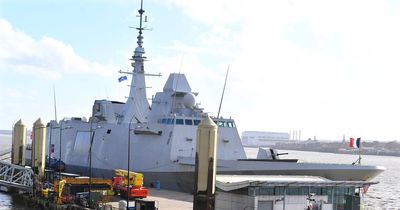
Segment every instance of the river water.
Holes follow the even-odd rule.
[[[362,156],[362,164],[369,165],[378,165],[386,167],[387,170],[382,173],[372,181],[378,181],[380,184],[373,185],[369,188],[367,193],[362,197],[362,205],[364,210],[370,210],[393,209],[400,210],[400,157],[364,155],[366,156]],[[358,158],[358,154],[351,155],[349,154],[339,154],[315,152],[293,151],[288,151],[280,150],[280,152],[287,152],[290,154],[283,158],[295,158],[305,162],[332,163],[343,163],[350,164]],[[254,158],[256,157],[258,150],[257,148],[245,148],[247,155]]]
[[[362,164],[385,166],[388,169],[373,180],[380,183],[370,187],[367,194],[363,195],[362,204],[364,210],[396,209],[400,209],[400,157],[382,156],[372,156],[366,155],[362,157]],[[346,154],[338,154],[314,152],[292,151],[280,151],[290,153],[284,158],[295,158],[305,162],[339,163],[343,163],[350,164],[358,158],[357,154],[352,155]],[[14,196],[1,192],[0,193],[0,210],[7,209],[12,209],[16,210],[25,209],[29,209],[24,207],[18,195]],[[258,149],[256,148],[245,148],[247,155],[254,158],[256,156]]]

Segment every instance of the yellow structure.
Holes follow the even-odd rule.
[[[44,188],[43,190],[42,188],[42,195],[44,198],[48,198],[49,190],[48,188]]]
[[[98,178],[92,178],[91,180],[88,178],[79,177],[77,178],[65,178],[61,180],[55,180],[54,182],[53,189],[57,196],[56,201],[57,204],[62,204],[62,200],[64,187],[69,186],[89,186],[90,184],[100,186],[100,185],[104,187],[106,189],[106,193],[105,198],[109,198],[106,196],[113,195],[112,186],[112,180],[108,179]]]
[[[45,160],[45,149],[46,141],[45,143],[46,133],[46,128],[42,122],[40,118],[34,123],[32,131],[33,133],[32,138],[33,136],[32,145],[32,156],[31,154],[32,160],[32,167],[36,173],[37,172],[42,178],[44,176]]]
[[[130,171],[129,175],[130,181],[130,185],[134,187],[142,187],[143,185],[143,174]],[[128,179],[128,172],[127,170],[119,169],[115,169],[114,172],[116,176],[125,177],[126,180]],[[125,180],[125,183],[123,184],[127,185],[128,184]]]
[[[26,157],[25,158],[26,142],[26,127],[23,123],[21,119],[14,125],[13,131],[12,142],[12,151],[11,160],[12,164],[14,164],[24,166]]]
[[[62,204],[62,197],[63,189],[66,183],[66,181],[64,180],[62,180],[56,183],[59,183],[56,185],[54,185],[54,189],[56,193],[57,196],[56,201],[57,204]]]
[[[93,185],[103,185],[108,186],[111,190],[112,186],[112,180],[108,179],[98,178],[92,178],[90,181],[90,178],[86,177],[79,177],[75,178],[65,178],[61,180],[65,182],[65,184],[76,185],[89,185],[90,183]],[[54,182],[54,188],[56,192],[58,192],[57,188],[59,182],[62,182],[57,180],[55,181]]]
[[[215,185],[216,171],[217,149],[217,140],[218,128],[211,118],[207,116],[201,122],[198,126],[197,133],[196,155],[195,178],[194,206],[194,210],[207,209],[207,210],[214,209],[215,205]]]

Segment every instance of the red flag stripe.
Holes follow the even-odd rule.
[[[350,138],[349,147],[354,147],[354,138]]]

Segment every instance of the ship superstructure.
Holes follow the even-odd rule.
[[[125,103],[107,100],[98,100],[94,102],[92,114],[88,121],[81,118],[66,118],[58,122],[52,120],[48,125],[47,134],[48,150],[49,156],[61,159],[65,164],[66,171],[88,175],[90,158],[92,163],[92,174],[96,177],[112,177],[114,169],[127,168],[128,142],[130,138],[130,170],[143,173],[145,178],[145,184],[150,185],[158,181],[165,188],[189,191],[193,188],[193,181],[197,126],[204,115],[203,109],[196,102],[197,93],[192,90],[184,74],[170,73],[162,92],[157,92],[150,105],[147,99],[144,62],[143,34],[142,18],[144,11],[142,7],[139,11],[140,22],[137,46],[132,57],[132,79],[129,96]],[[300,163],[291,160],[267,159],[248,159],[245,152],[234,119],[212,118],[218,126],[218,151],[217,174],[253,174],[310,175],[321,176],[334,180],[369,180],[381,173],[385,168],[376,166],[332,164]],[[88,152],[92,147],[92,155]]]

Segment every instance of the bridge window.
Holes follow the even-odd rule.
[[[174,124],[174,119],[167,119],[167,124]]]
[[[196,125],[200,124],[200,120],[194,120],[194,125],[198,126]]]
[[[234,128],[235,126],[234,122],[232,121],[214,121],[215,124],[219,127],[223,127]]]
[[[217,121],[217,123],[215,123],[219,126],[217,127],[226,127],[225,124],[225,122],[223,121]]]
[[[184,120],[182,119],[176,119],[176,124],[179,125],[183,125],[184,124]]]
[[[190,119],[185,119],[185,125],[193,125],[193,121]]]
[[[162,119],[161,122],[162,124],[166,124],[167,123],[167,119]]]

